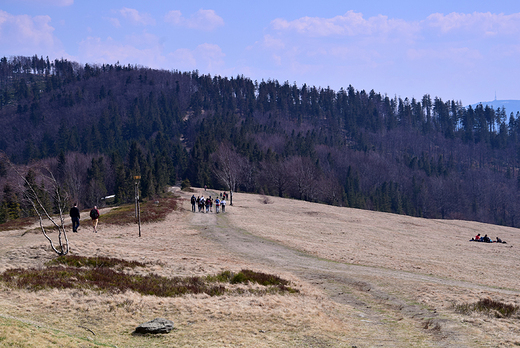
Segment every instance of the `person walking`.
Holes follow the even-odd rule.
[[[77,206],[77,203],[75,203],[73,207],[70,209],[70,213],[69,214],[71,218],[72,222],[72,226],[73,232],[77,233],[78,228],[80,224],[80,212]]]
[[[202,211],[203,214],[204,212],[205,201],[204,196],[202,196],[199,201],[199,207],[198,205],[199,213]]]
[[[194,195],[193,194],[191,198],[192,212],[195,212],[196,199]]]
[[[211,199],[209,198],[208,197],[205,201],[206,214],[207,213],[209,213],[210,209]]]
[[[223,198],[220,203],[221,205],[221,207],[222,213],[226,213],[225,212],[226,201],[224,197]]]
[[[217,215],[219,213],[220,203],[220,199],[217,197],[215,200],[216,211]]]
[[[92,220],[92,225],[95,233],[97,233],[97,229],[98,221],[100,214],[98,208],[97,210],[97,206],[93,206],[95,207],[90,211],[90,216]]]

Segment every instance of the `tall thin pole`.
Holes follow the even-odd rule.
[[[141,226],[140,213],[139,194],[138,185],[141,178],[141,176],[134,176],[135,184],[135,217],[138,218],[139,236],[140,238],[141,236]]]
[[[139,217],[138,216],[138,199],[139,201],[138,194],[138,181],[136,178],[135,183],[135,195],[134,193],[135,201],[135,218]]]
[[[141,237],[141,227],[140,212],[140,206],[139,199],[137,203],[138,209],[138,219],[139,233],[139,237]]]

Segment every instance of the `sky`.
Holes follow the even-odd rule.
[[[520,99],[520,0],[440,0],[432,1],[400,0],[260,1],[229,0],[225,1],[85,0],[0,0],[0,57],[39,55],[52,60],[62,58],[83,64],[128,64],[167,70],[192,71],[231,78],[242,75],[256,81],[268,80],[340,90],[351,85],[357,90],[373,91],[392,97],[421,99],[424,94],[444,99],[460,101],[465,105],[497,99],[502,100]]]

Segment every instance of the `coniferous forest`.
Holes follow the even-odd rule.
[[[357,90],[345,80],[346,89],[339,90],[271,80],[253,81],[243,76],[229,77],[202,75],[196,71],[188,72],[157,70],[131,65],[83,65],[62,59],[52,61],[36,56],[0,58],[0,149],[36,189],[51,210],[53,201],[38,168],[47,168],[70,198],[70,203],[77,202],[83,207],[103,204],[102,198],[113,193],[118,204],[134,200],[134,175],[140,175],[141,197],[145,199],[160,196],[169,185],[188,180],[194,186],[287,197],[335,205],[429,218],[472,220],[517,227],[520,223],[517,213],[520,206],[520,114],[507,114],[507,110],[487,107],[464,107],[461,102],[424,95],[420,100],[383,95],[374,91]],[[32,214],[23,197],[24,186],[5,160],[0,163],[0,223]]]

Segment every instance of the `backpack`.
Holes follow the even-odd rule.
[[[99,213],[97,209],[92,209],[90,212],[90,216],[92,219],[96,219],[99,218]]]
[[[196,199],[195,198],[193,195],[191,198],[191,204],[195,204]]]

